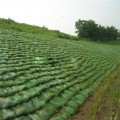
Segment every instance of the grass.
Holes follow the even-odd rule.
[[[114,40],[103,42],[100,43],[106,44],[119,46],[120,44],[120,39],[116,40],[114,42]]]
[[[37,26],[33,25],[27,25],[29,24],[15,22],[14,20],[10,19],[8,19],[0,18],[0,28],[5,29],[14,30],[20,32],[18,31],[23,32],[37,34],[41,34],[46,36],[50,36],[62,38],[67,39],[78,40],[78,37],[74,36],[64,33],[63,33],[58,30],[50,30],[44,26],[42,27]]]
[[[94,104],[92,106],[89,110],[88,114],[89,118],[87,119],[92,120],[97,120],[97,119],[101,120],[105,119],[114,120],[119,120],[120,115],[119,111],[120,105],[120,91],[119,87],[120,83],[119,77],[120,67],[118,67],[111,75],[107,77],[105,82],[99,87],[96,93],[96,96],[94,100]],[[107,114],[104,113],[106,109],[107,112],[108,110]]]

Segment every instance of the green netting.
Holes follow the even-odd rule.
[[[88,97],[100,84],[105,76],[110,74],[116,67],[120,62],[120,46],[104,45],[80,41],[73,41],[42,35],[19,32],[8,30],[1,30],[0,35],[0,120],[11,120],[9,119],[18,120],[49,120],[47,119],[56,120],[67,120],[85,101]]]

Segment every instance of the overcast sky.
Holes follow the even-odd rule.
[[[60,31],[71,34],[75,35],[75,21],[77,21],[79,19],[84,19],[86,20],[91,19],[102,25],[109,26],[113,25],[119,29],[120,29],[120,0],[0,0],[0,17],[3,18],[10,18],[15,20],[15,21],[27,23],[36,25],[43,26],[43,25],[49,28],[50,29],[60,30]]]

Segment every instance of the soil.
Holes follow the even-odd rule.
[[[120,103],[118,104],[116,104],[114,99],[115,97],[116,91],[119,91],[120,94],[120,74],[115,78],[113,79],[110,86],[108,90],[105,94],[102,100],[101,106],[100,107],[97,112],[96,116],[94,120],[111,120],[109,119],[111,118],[115,118],[116,114],[117,115],[117,119],[111,119],[112,120],[120,120]],[[89,98],[84,104],[76,113],[75,115],[70,118],[70,120],[89,120],[88,115],[90,111],[92,106],[93,106],[95,101],[95,97],[97,93],[97,90],[96,92],[92,94]],[[120,95],[118,96],[119,98],[120,100]]]
[[[70,118],[70,120],[88,120],[88,112],[90,108],[93,104],[94,103],[95,93],[91,95],[87,100],[81,108],[80,106],[80,108],[76,113],[75,115]]]

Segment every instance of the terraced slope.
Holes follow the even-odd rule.
[[[58,38],[26,33],[4,30],[1,29],[0,32],[0,120],[49,120],[65,120],[69,118],[77,109],[88,97],[95,89],[100,83],[104,76],[108,74],[116,68],[116,66],[120,61],[120,48],[108,45],[98,45],[93,43],[81,42],[75,42],[63,39]]]

